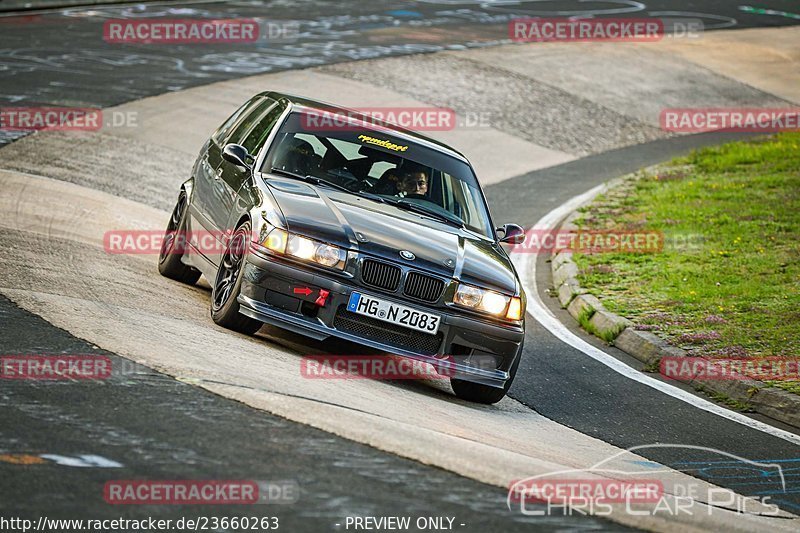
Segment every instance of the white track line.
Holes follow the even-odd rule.
[[[698,408],[751,428],[796,444],[800,445],[800,436],[753,419],[728,409],[664,382],[653,378],[631,367],[588,343],[570,331],[544,304],[536,288],[536,266],[535,255],[528,253],[512,253],[511,257],[521,277],[527,296],[527,312],[538,322],[560,340],[607,366],[616,372],[624,376]],[[580,195],[574,197],[548,213],[535,224],[535,228],[552,228],[571,212],[592,199],[606,188],[606,184],[602,184]]]

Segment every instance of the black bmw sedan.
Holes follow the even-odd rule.
[[[495,230],[475,173],[464,156],[437,141],[347,109],[284,94],[265,92],[253,97],[225,121],[203,147],[190,178],[183,183],[165,234],[158,270],[167,277],[192,285],[203,274],[212,284],[211,316],[218,325],[251,335],[265,322],[318,340],[334,336],[386,352],[428,362],[449,378],[457,397],[492,404],[503,398],[514,378],[523,346],[526,298],[517,274],[501,243],[520,243],[525,237],[521,227],[509,224]]]

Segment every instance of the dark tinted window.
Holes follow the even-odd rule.
[[[212,139],[218,144],[222,144],[225,140],[231,129],[242,116],[245,116],[264,99],[261,97],[254,97],[239,108],[220,126],[212,136]]]
[[[226,141],[228,143],[233,143],[243,145],[251,130],[256,126],[266,113],[276,103],[273,99],[264,98],[255,105],[247,110],[237,122],[233,128],[233,131]]]
[[[276,104],[260,117],[255,126],[247,135],[245,139],[241,144],[247,149],[249,154],[255,155],[263,145],[275,124],[283,112],[284,107]]]

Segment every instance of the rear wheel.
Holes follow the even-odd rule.
[[[516,374],[522,354],[522,349],[509,371],[509,377],[503,388],[498,388],[471,382],[455,378],[451,378],[451,385],[457,397],[472,402],[486,404],[493,404],[499,402],[506,394],[511,386]]]
[[[250,336],[259,330],[263,323],[239,313],[240,306],[237,300],[241,287],[246,254],[248,249],[251,232],[250,222],[244,222],[234,232],[222,257],[212,291],[211,316],[215,323],[221,326]]]
[[[185,264],[181,261],[186,246],[186,218],[188,203],[185,192],[181,191],[178,199],[167,226],[160,250],[158,268],[161,275],[191,285],[195,284],[201,275],[200,271]]]

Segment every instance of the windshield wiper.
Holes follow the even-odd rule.
[[[381,203],[389,203],[386,198],[376,194],[365,191],[359,191],[357,194],[362,197]]]
[[[454,215],[448,216],[438,211],[428,208],[423,205],[400,199],[390,201],[391,204],[403,209],[425,215],[455,226],[461,229],[465,229],[464,221]]]
[[[317,185],[323,185],[345,192],[352,194],[357,194],[356,192],[351,190],[344,186],[324,179],[309,175],[304,175],[276,167],[271,167],[270,172],[305,181]]]
[[[343,186],[327,180],[313,176],[308,175],[304,176],[300,174],[275,167],[272,167],[271,172],[302,180],[317,185],[324,185],[352,194],[356,196],[366,198],[381,203],[386,203],[386,199],[381,196],[371,193],[363,191],[353,191]]]

